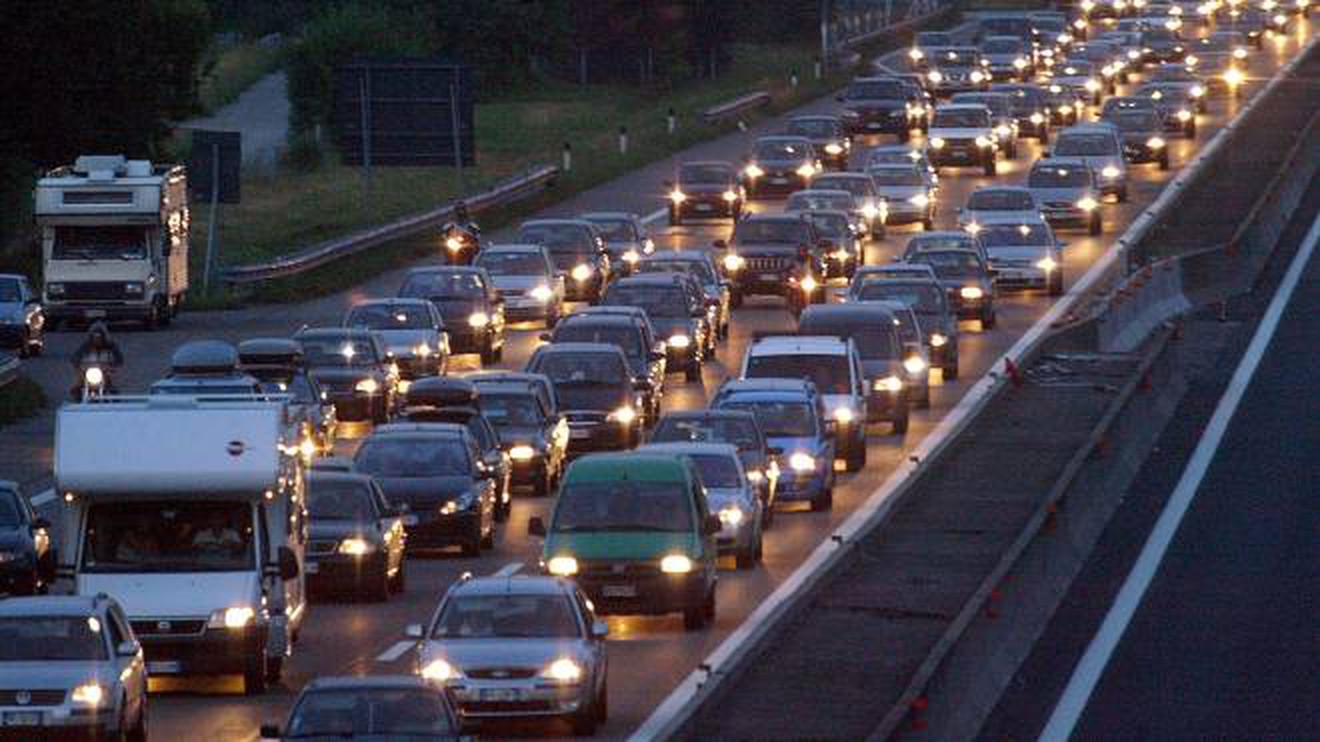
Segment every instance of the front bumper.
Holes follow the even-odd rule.
[[[0,347],[18,347],[28,338],[29,326],[25,323],[0,323]]]
[[[623,450],[628,448],[634,439],[634,427],[637,423],[626,425],[607,420],[602,422],[582,424],[570,422],[570,434],[568,446],[568,457],[574,457],[593,452]]]
[[[105,320],[109,321],[126,320],[146,320],[152,313],[152,304],[144,302],[50,302],[44,306],[44,312],[48,321],[80,320]]]
[[[629,563],[622,574],[614,575],[610,564],[604,569],[588,569],[576,576],[576,582],[587,594],[600,614],[649,615],[660,615],[699,607],[705,604],[709,587],[705,574],[698,565],[696,570],[687,574],[673,575],[662,573],[657,565],[642,565]]]
[[[945,146],[938,149],[932,147],[929,151],[929,156],[933,165],[940,166],[944,165],[953,166],[979,166],[984,164],[994,151],[992,147],[979,147],[973,142],[964,143],[959,141],[948,141]]]
[[[723,198],[723,194],[714,193],[710,194],[689,194],[683,202],[679,203],[670,202],[669,209],[671,219],[676,216],[680,218],[695,217],[725,217],[732,218],[737,213],[740,203],[740,199],[729,201]]]
[[[437,509],[419,512],[415,511],[407,526],[407,548],[439,548],[468,545],[479,539],[482,527],[480,508],[479,504],[467,510],[447,515],[439,513]]]
[[[72,703],[68,697],[69,693],[64,693],[64,701],[52,705],[38,704],[31,702],[27,705],[0,705],[0,740],[24,741],[55,739],[81,739],[108,737],[116,730],[118,711],[113,704],[94,708]],[[13,692],[5,693],[12,697]]]
[[[746,178],[745,183],[745,189],[749,195],[755,195],[778,194],[785,195],[810,187],[811,178],[804,177],[794,172],[790,173],[768,173],[756,178]]]
[[[154,677],[165,675],[206,675],[240,673],[245,671],[250,660],[266,652],[269,627],[264,624],[255,624],[243,629],[207,629],[187,635],[158,635],[137,633],[142,644],[149,674]],[[140,625],[153,625],[157,623],[154,619],[146,620],[131,620],[136,631]]]
[[[439,354],[432,354],[424,358],[416,356],[396,357],[395,362],[399,370],[399,378],[409,381],[424,377],[437,375],[441,374],[441,362],[443,357]]]
[[[485,347],[489,330],[485,328],[474,328],[465,322],[459,327],[448,329],[450,349],[452,353],[480,353]]]
[[[816,500],[823,496],[828,479],[827,467],[834,465],[832,461],[818,464],[816,472],[801,474],[790,469],[782,471],[777,483],[776,498],[777,502],[808,502]]]
[[[925,221],[930,215],[930,207],[912,204],[905,200],[889,202],[886,224],[891,225],[907,224]]]
[[[357,392],[331,392],[328,399],[334,406],[337,419],[343,421],[364,421],[385,415],[387,404],[385,395],[378,393],[370,395]]]
[[[778,272],[774,271],[757,271],[745,267],[733,276],[733,282],[736,290],[745,296],[757,295],[790,296],[792,292],[800,290],[792,286],[789,281],[792,274],[787,271]]]
[[[565,277],[565,298],[571,301],[591,301],[597,298],[602,290],[602,277],[599,271],[592,271],[591,275],[585,280],[578,280],[569,276]]]
[[[1090,225],[1094,212],[1085,210],[1074,205],[1062,206],[1052,206],[1047,204],[1042,210],[1043,217],[1051,227],[1063,227],[1086,228]]]
[[[845,116],[843,122],[851,133],[870,134],[903,134],[915,127],[914,121],[909,115],[906,109],[882,109],[878,110],[859,110],[856,117]]]
[[[524,321],[545,319],[550,313],[550,308],[554,301],[542,301],[526,296],[506,296],[504,309],[506,321]]]
[[[907,391],[901,390],[896,392],[886,391],[875,391],[873,385],[867,397],[867,423],[894,422],[906,408],[905,397]],[[868,384],[874,384],[875,379],[868,379]]]
[[[992,261],[991,267],[998,272],[996,276],[996,284],[999,288],[1021,290],[1025,289],[1046,288],[1049,282],[1050,273],[1034,266],[1006,265],[999,265]]]
[[[590,702],[592,690],[591,683],[562,684],[546,681],[534,676],[529,678],[505,679],[487,679],[465,678],[447,684],[446,689],[450,698],[464,717],[486,719],[543,717],[564,715],[576,712]]]
[[[365,580],[378,577],[383,568],[382,561],[386,559],[385,553],[379,551],[360,557],[335,553],[316,555],[309,554],[305,561],[306,581],[309,589],[318,590],[350,588],[354,589],[363,585]]]
[[[510,483],[515,486],[528,485],[535,485],[544,480],[549,462],[548,456],[539,452],[530,459],[511,461],[511,470]]]

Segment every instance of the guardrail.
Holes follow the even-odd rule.
[[[18,373],[21,366],[21,362],[17,356],[5,354],[0,356],[0,389],[15,381],[18,377]]]
[[[342,237],[336,238],[269,262],[225,268],[221,274],[221,280],[230,285],[251,284],[269,280],[295,276],[382,244],[433,229],[452,219],[456,205],[462,202],[472,214],[517,200],[550,186],[561,171],[558,166],[542,165],[502,182],[488,190],[435,209]]]
[[[711,107],[703,111],[702,118],[708,122],[713,122],[751,110],[769,105],[772,96],[766,91],[755,91]]]

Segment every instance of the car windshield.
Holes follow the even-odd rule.
[[[989,112],[985,110],[966,109],[944,110],[936,109],[931,125],[932,128],[990,128]]]
[[[620,218],[616,219],[610,218],[594,218],[590,220],[596,225],[602,236],[608,242],[632,242],[640,239],[634,224],[631,220]]]
[[[1022,224],[1018,225],[990,225],[983,228],[979,235],[983,243],[988,246],[1034,246],[1053,245],[1053,237],[1045,226]]]
[[[770,160],[805,160],[808,156],[811,149],[804,143],[793,141],[782,141],[778,140],[766,141],[756,142],[753,152],[753,159]]]
[[[753,355],[748,359],[744,378],[766,378],[805,379],[813,382],[822,394],[845,394],[850,392],[850,367],[847,356],[840,354],[817,354],[800,353],[792,355]]]
[[[365,441],[355,457],[355,469],[379,478],[424,478],[454,476],[466,476],[471,473],[466,448],[457,436],[432,437],[394,436],[370,437]]]
[[[919,32],[916,37],[916,45],[922,47],[949,46],[954,43],[953,37],[950,33],[944,32]]]
[[[729,166],[723,165],[685,165],[680,168],[679,179],[680,183],[701,184],[711,184],[720,185],[730,183],[732,176]]]
[[[398,294],[402,297],[436,299],[477,299],[484,297],[484,285],[479,274],[467,271],[460,272],[428,271],[410,276]]]
[[[854,208],[853,200],[850,194],[824,194],[818,193],[796,193],[790,196],[785,206],[785,211],[832,210],[839,210],[850,211]]]
[[[965,234],[953,234],[929,236],[920,236],[912,238],[908,243],[905,250],[905,254],[910,255],[924,250],[957,249],[976,250],[975,238]]]
[[[856,99],[900,99],[905,97],[905,90],[900,82],[892,80],[878,80],[876,81],[864,81],[851,83],[847,89],[846,97]]]
[[[639,264],[639,271],[645,273],[674,273],[691,275],[704,285],[714,284],[718,281],[709,263],[702,260],[688,259],[646,259]]]
[[[723,408],[752,412],[766,437],[814,437],[817,433],[817,422],[811,406],[807,402],[769,400],[747,401],[734,400],[722,405]]]
[[[1175,84],[1145,86],[1138,90],[1138,95],[1145,97],[1157,102],[1161,102],[1165,105],[1173,105],[1183,102],[1188,95],[1187,91],[1179,85]]]
[[[845,326],[835,326],[827,320],[817,323],[805,318],[799,330],[803,334],[812,334],[845,336],[853,340],[858,349],[859,357],[865,360],[876,360],[892,358],[896,355],[893,334],[882,328],[878,328],[868,325],[864,326],[849,323]]]
[[[20,284],[17,280],[0,278],[0,303],[15,303],[21,300]]]
[[[639,357],[642,353],[641,333],[637,327],[631,325],[609,324],[600,324],[589,322],[569,322],[562,325],[553,332],[554,342],[576,342],[603,343],[617,346],[629,357]]]
[[[1123,111],[1110,119],[1123,132],[1146,132],[1160,130],[1160,121],[1158,115],[1149,111]]]
[[[991,39],[983,43],[981,47],[982,51],[987,54],[1012,54],[1017,53],[1022,50],[1022,42],[1017,39]]]
[[[308,489],[308,511],[312,520],[350,521],[357,523],[365,523],[371,520],[375,514],[372,505],[372,494],[368,484],[358,481],[332,481],[318,480],[314,475]]]
[[[1021,87],[1008,87],[1001,89],[996,86],[995,91],[1003,92],[1010,96],[1010,106],[1014,113],[1026,113],[1034,111],[1043,96],[1043,92],[1033,88]]]
[[[1157,42],[1172,43],[1180,40],[1178,34],[1171,30],[1160,28],[1152,28],[1143,32],[1142,37],[1142,42],[1148,44],[1152,42]]]
[[[1001,189],[981,189],[972,193],[968,200],[967,205],[968,210],[977,211],[1031,211],[1036,208],[1034,201],[1030,193],[1025,191]]]
[[[862,301],[875,301],[884,300],[899,301],[910,306],[919,313],[926,314],[938,313],[941,308],[941,287],[925,282],[904,281],[888,279],[880,281],[866,281],[857,292],[857,298]]]
[[[851,225],[847,216],[842,214],[834,213],[809,212],[808,216],[817,230],[821,234],[838,242],[843,240],[850,236]]]
[[[870,171],[873,178],[878,185],[885,186],[922,186],[925,182],[920,172],[915,167],[898,167],[896,168],[877,168]]]
[[[837,135],[837,122],[832,119],[809,119],[794,119],[789,122],[786,128],[786,133],[793,135],[814,138],[829,138]]]
[[[528,243],[544,245],[551,253],[569,253],[586,254],[591,252],[592,246],[589,232],[584,228],[575,224],[556,225],[552,224],[534,224],[524,226],[519,230],[518,241]]]
[[[921,252],[911,259],[914,264],[923,264],[931,266],[939,277],[957,277],[978,275],[983,271],[981,261],[975,253],[965,250],[950,250],[946,251],[931,251]]]
[[[546,262],[541,255],[528,252],[519,252],[481,251],[476,258],[475,265],[486,270],[491,276],[545,276],[547,272]]]
[[[351,327],[360,327],[372,330],[400,330],[433,329],[432,317],[425,307],[413,305],[391,304],[371,304],[355,307],[350,311],[345,324]]]
[[[932,60],[935,64],[945,67],[961,67],[973,65],[978,54],[978,50],[974,48],[968,48],[960,47],[958,48],[942,50],[936,58]]]
[[[94,226],[55,226],[51,258],[55,260],[129,260],[145,258],[152,230],[146,226],[114,225],[98,225]]]
[[[561,594],[499,594],[495,595],[466,595],[455,597],[447,601],[431,632],[431,639],[558,638],[567,639],[580,637],[582,632],[569,597]]]
[[[340,366],[369,367],[377,364],[376,347],[371,341],[365,338],[339,337],[305,338],[299,340],[305,362],[310,367]]]
[[[538,427],[544,424],[545,419],[536,398],[528,394],[504,394],[483,392],[478,398],[479,407],[488,420],[497,428],[508,427]]]
[[[1061,77],[1086,77],[1092,74],[1092,67],[1090,61],[1069,60],[1057,71],[1056,76]]]
[[[651,318],[674,318],[687,317],[690,313],[687,293],[677,286],[617,285],[609,289],[601,303],[605,305],[631,306],[644,308]]]
[[[535,358],[529,371],[547,375],[555,385],[621,385],[629,382],[629,373],[621,357],[611,354],[610,353],[548,353]]]
[[[736,458],[727,455],[707,454],[687,454],[686,457],[693,462],[703,485],[708,488],[737,488],[743,486],[743,481],[740,475]]]
[[[1154,104],[1148,96],[1139,98],[1133,97],[1114,98],[1106,101],[1102,114],[1102,118],[1109,120],[1119,112],[1133,110],[1155,112],[1156,108]]]
[[[673,442],[729,443],[743,450],[757,447],[760,443],[754,421],[730,418],[694,419],[663,417],[648,439],[655,443]]]
[[[112,505],[93,504],[88,511],[84,533],[83,570],[89,572],[222,572],[251,570],[255,562],[252,506],[245,502],[173,502],[117,502]]]
[[[815,186],[823,190],[842,190],[851,193],[855,199],[872,195],[872,189],[868,187],[868,182],[862,178],[846,177],[822,176],[814,181]]]
[[[108,656],[101,620],[94,616],[25,616],[0,617],[0,662],[100,661],[106,660]]]
[[[1084,167],[1054,166],[1036,166],[1030,172],[1028,178],[1028,186],[1034,188],[1076,188],[1090,186],[1091,179],[1090,175]]]
[[[1184,67],[1175,65],[1166,65],[1155,69],[1153,72],[1149,73],[1147,79],[1151,81],[1170,82],[1196,82],[1198,78]]]
[[[645,531],[685,533],[694,529],[687,486],[682,481],[650,481],[621,478],[608,481],[570,481],[563,486],[554,515],[553,532]]]
[[[1054,154],[1061,156],[1104,156],[1116,154],[1116,145],[1113,137],[1105,134],[1093,134],[1073,133],[1060,136],[1057,142]]]
[[[22,511],[21,510],[15,494],[7,492],[0,492],[0,527],[13,527],[21,525],[23,521]]]
[[[360,688],[350,689],[317,690],[304,693],[291,715],[285,738],[344,739],[373,737],[381,740],[405,737],[421,737],[428,740],[457,739],[457,731],[441,696],[442,691],[417,688]]]
[[[961,104],[963,103],[983,105],[991,111],[994,116],[1001,117],[1006,117],[1010,114],[1011,110],[1008,99],[995,95],[959,95],[954,98],[953,102]]]
[[[741,243],[776,243],[799,244],[805,241],[804,226],[801,222],[773,220],[746,220],[736,224],[734,236],[735,241]]]

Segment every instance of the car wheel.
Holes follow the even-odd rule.
[[[812,512],[821,512],[831,510],[833,502],[833,492],[832,487],[826,487],[820,496],[812,500],[810,507]]]
[[[1129,192],[1126,186],[1117,192],[1117,199],[1119,203],[1124,203],[1128,201]]]
[[[483,366],[492,365],[496,362],[495,351],[493,345],[493,341],[488,341],[486,345],[482,347],[479,353],[481,363]]]
[[[1160,156],[1159,163],[1159,169],[1162,171],[1167,171],[1170,166],[1170,162],[1167,153]]]
[[[1088,233],[1093,236],[1102,234],[1102,222],[1098,215],[1095,215],[1090,221]]]
[[[942,367],[942,371],[943,379],[947,381],[952,381],[957,379],[959,375],[959,365],[957,357],[955,357],[951,364],[946,365]]]
[[[1192,139],[1196,138],[1196,126],[1194,121],[1184,126],[1184,134],[1185,138]]]
[[[683,625],[685,631],[698,631],[705,627],[706,623],[706,614],[704,606],[683,609]]]
[[[602,686],[601,690],[595,702],[595,709],[597,721],[602,724],[608,720],[608,685],[606,681]]]
[[[994,177],[997,173],[996,158],[992,155],[986,159],[983,170],[985,176]]]
[[[570,717],[570,723],[574,736],[589,737],[595,735],[597,724],[597,718],[593,703],[587,703]]]
[[[533,485],[532,490],[532,496],[540,498],[548,495],[552,487],[552,478],[548,465]]]
[[[469,538],[463,543],[461,548],[463,556],[472,557],[476,557],[480,555],[481,550],[484,539],[482,534],[480,525],[477,526],[476,533],[471,534]]]
[[[368,602],[379,603],[388,601],[390,581],[388,575],[388,568],[386,560],[382,559],[379,568],[371,571],[368,576],[368,583],[364,592]]]
[[[922,226],[924,231],[934,231],[934,222],[932,217],[928,217],[922,220]]]
[[[494,548],[495,534],[495,529],[494,520],[492,520],[491,526],[488,532],[481,535],[479,543],[479,549],[489,550]]]
[[[1059,296],[1063,294],[1063,279],[1061,273],[1056,273],[1051,279],[1049,285],[1048,294],[1051,296]]]
[[[905,404],[902,409],[895,418],[892,425],[894,435],[905,435],[909,426],[909,413]]]
[[[911,133],[909,128],[903,127],[898,133],[898,141],[904,143],[908,142],[911,137]]]
[[[266,675],[266,679],[268,687],[279,683],[282,677],[284,660],[283,656],[276,658],[270,658],[267,660]]]
[[[146,699],[144,698],[141,705],[141,709],[134,724],[127,732],[126,739],[130,742],[147,742],[147,712]]]
[[[695,360],[690,361],[685,370],[685,380],[689,382],[701,382],[701,366],[699,362]]]
[[[1046,126],[1042,125],[1037,138],[1039,143],[1042,145],[1047,145],[1050,139],[1048,129]]]
[[[861,470],[866,465],[867,457],[866,439],[864,433],[859,441],[855,441],[852,449],[846,459],[846,469],[850,472],[855,472]]]
[[[748,544],[746,549],[738,552],[735,556],[735,565],[738,570],[745,570],[753,568],[756,562],[755,553],[755,542]]]
[[[668,221],[670,226],[680,226],[682,222],[681,216],[674,211],[672,209],[669,213],[669,217]]]
[[[266,690],[268,673],[268,659],[263,651],[258,651],[257,656],[248,660],[244,670],[244,694],[250,696],[262,695]]]
[[[997,313],[992,309],[988,311],[983,311],[979,319],[982,331],[985,331],[994,329],[997,323]]]
[[[929,409],[931,402],[930,393],[930,389],[929,385],[926,385],[923,390],[923,397],[918,401],[917,406],[920,409]]]

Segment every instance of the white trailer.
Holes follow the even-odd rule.
[[[279,676],[304,617],[306,602],[302,575],[307,528],[304,475],[286,402],[278,398],[251,396],[207,397],[156,395],[149,397],[109,397],[90,403],[66,405],[57,414],[54,478],[62,500],[60,572],[73,578],[77,594],[114,596],[124,607],[144,649],[151,676],[243,673],[247,693],[258,693]]]
[[[117,156],[80,156],[74,164],[50,171],[36,183],[35,214],[42,244],[45,315],[56,324],[65,320],[140,320],[151,329],[172,319],[189,288],[188,259],[190,218],[185,167],[178,165],[156,165],[146,160],[130,160]]]

